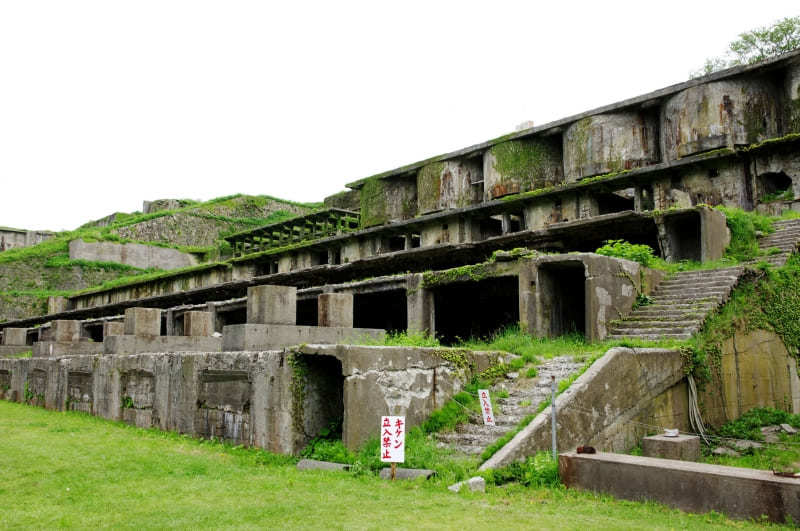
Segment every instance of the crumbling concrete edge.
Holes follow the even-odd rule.
[[[684,377],[680,352],[675,349],[612,347],[556,399],[558,425],[558,446],[561,451],[579,444],[592,444],[619,450],[618,443],[614,438],[621,431],[619,427],[633,419],[654,399],[681,381]],[[482,471],[501,467],[524,459],[540,450],[550,450],[551,408],[548,406],[506,444],[478,468]],[[609,396],[609,381],[623,384],[621,376],[625,368],[635,373],[640,373],[642,380],[639,386],[644,386],[646,392],[641,394],[635,386],[626,386],[629,404],[612,404],[613,397]],[[579,412],[578,418],[585,413],[587,406],[580,402],[593,394],[602,397],[602,403],[593,400],[591,411],[606,415],[599,424],[571,417],[574,412]],[[602,422],[609,417],[611,422]]]

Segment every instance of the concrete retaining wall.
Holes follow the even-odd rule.
[[[175,269],[197,265],[198,261],[193,255],[179,251],[175,249],[133,243],[119,244],[111,242],[86,242],[81,239],[71,240],[69,247],[69,255],[71,260],[80,260],[112,262],[123,264],[142,269],[154,268],[168,270]]]
[[[659,431],[660,427],[688,429],[688,407],[681,407],[679,400],[671,394],[673,389],[684,377],[680,351],[657,349],[633,349],[618,347],[611,349],[556,399],[557,417],[558,447],[562,449],[574,448],[580,445],[591,445],[600,450],[625,451],[636,445],[641,437],[649,431]],[[492,457],[481,466],[482,470],[504,466],[551,447],[551,410],[547,408]]]
[[[771,471],[747,469],[654,458],[602,453],[590,455],[586,454],[565,453],[559,456],[559,472],[562,480],[568,487],[610,494],[619,498],[640,501],[654,501],[694,513],[717,511],[732,517],[761,520],[763,514],[772,522],[800,521],[800,480],[775,476]]]
[[[450,359],[460,359],[461,363],[444,360],[442,349],[391,347],[328,346],[308,345],[285,350],[262,352],[140,354],[127,356],[75,356],[59,358],[0,359],[0,397],[54,410],[76,410],[142,427],[152,427],[204,437],[211,437],[281,453],[297,453],[329,423],[343,419],[343,440],[352,449],[378,434],[380,415],[405,415],[409,427],[419,424],[467,383],[474,374],[502,361],[502,353],[448,351]]]

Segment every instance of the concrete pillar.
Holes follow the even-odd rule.
[[[510,214],[504,213],[502,215],[501,228],[502,226],[502,234],[507,234],[510,232],[511,228],[511,218]]]
[[[103,338],[111,336],[119,336],[124,335],[125,331],[125,322],[112,322],[108,321],[103,324]]]
[[[80,340],[81,334],[81,322],[76,320],[55,320],[50,323],[50,340],[57,342],[76,342]]]
[[[353,328],[353,312],[354,298],[352,294],[346,293],[324,293],[318,296],[318,326],[323,327],[340,327]]]
[[[21,346],[27,344],[27,328],[5,328],[3,331],[3,345],[16,346]]]
[[[209,302],[206,306],[206,312],[210,313],[212,316],[213,332],[222,332],[222,324],[220,316],[218,314],[216,306],[213,302]]]
[[[297,288],[292,286],[263,285],[248,288],[247,301],[247,324],[273,324],[296,325],[297,313],[296,309],[297,299]]]
[[[167,310],[165,319],[166,323],[166,336],[172,336],[176,335],[175,330],[175,318],[173,310]]]
[[[47,304],[48,306],[47,314],[52,314],[64,312],[68,309],[68,298],[61,296],[49,296]]]
[[[410,332],[418,332],[427,333],[431,335],[435,335],[435,308],[433,292],[424,288],[422,284],[423,280],[422,274],[415,274],[408,277],[406,290],[407,298],[407,330]]]
[[[537,270],[535,266],[531,265],[521,267],[518,278],[519,284],[519,321],[520,329],[524,332],[535,334],[536,328],[536,305],[537,287],[536,280]]]
[[[183,334],[185,336],[197,336],[210,337],[214,332],[214,323],[213,316],[210,312],[194,311],[188,311],[183,314],[183,323],[184,327]]]
[[[161,309],[135,307],[126,309],[124,327],[125,335],[148,336],[161,336]]]

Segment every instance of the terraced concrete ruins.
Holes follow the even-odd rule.
[[[512,376],[513,354],[464,349],[382,346],[387,332],[427,333],[448,346],[515,325],[532,337],[549,338],[578,333],[588,340],[691,340],[726,303],[737,286],[790,261],[800,239],[800,221],[787,216],[758,237],[750,260],[725,261],[731,242],[731,210],[777,217],[800,209],[800,51],[756,64],[730,69],[353,182],[318,208],[293,207],[295,216],[243,230],[232,217],[224,240],[212,254],[153,248],[134,243],[73,241],[69,258],[120,262],[138,268],[176,269],[48,299],[46,315],[31,311],[2,323],[1,355],[32,351],[32,358],[0,358],[0,395],[53,409],[79,410],[132,423],[296,454],[333,421],[341,420],[343,442],[353,449],[374,436],[380,415],[406,415],[409,425],[418,425],[476,377],[495,377],[493,390],[509,392],[498,404],[498,428],[467,425],[437,436],[440,443],[470,454],[480,453],[515,426],[520,430],[488,463],[497,467],[547,446],[546,413],[538,410],[551,374],[574,379],[586,365],[570,356],[541,362],[537,377]],[[566,447],[584,443],[611,450],[629,449],[649,428],[669,426],[690,430],[685,358],[677,348],[619,348],[611,349],[560,396],[559,444]],[[721,395],[706,393],[704,417],[711,424],[723,422],[754,405],[786,405],[800,412],[796,354],[775,329],[740,332],[720,353],[720,373]],[[682,272],[594,252],[611,239],[651,247],[664,264],[687,263]]]

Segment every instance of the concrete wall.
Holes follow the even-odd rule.
[[[480,159],[456,160],[426,165],[417,172],[417,191],[418,211],[421,215],[440,210],[460,208],[482,201],[482,186],[473,183],[483,183],[483,168]]]
[[[409,428],[420,423],[452,396],[475,374],[502,360],[501,353],[462,352],[464,365],[445,361],[437,349],[378,347],[325,347],[308,345],[298,349],[266,352],[141,354],[128,356],[75,356],[67,358],[0,360],[0,393],[3,398],[57,410],[77,410],[143,427],[152,427],[204,437],[211,437],[281,453],[297,453],[339,414],[344,415],[343,440],[352,449],[378,433],[380,415],[405,415]],[[339,393],[339,411],[331,410],[331,389]]]
[[[154,268],[168,270],[175,269],[197,265],[198,261],[193,255],[179,251],[175,249],[133,243],[119,244],[112,242],[86,242],[80,239],[70,241],[69,250],[70,259],[119,263],[142,269]]]
[[[797,361],[788,351],[780,338],[772,331],[756,330],[749,333],[737,332],[723,343],[719,372],[712,371],[713,380],[707,384],[700,396],[701,413],[706,424],[717,427],[731,420],[736,419],[751,409],[758,407],[775,407],[800,414],[800,382],[798,378]]]
[[[602,451],[626,451],[635,446],[644,434],[666,427],[688,429],[688,408],[680,411],[663,407],[654,400],[670,390],[684,378],[682,359],[679,351],[659,349],[632,349],[617,347],[609,350],[556,399],[558,447],[563,450],[572,449],[580,445],[590,445]],[[548,407],[507,444],[482,465],[481,470],[501,467],[551,447],[551,411]]]
[[[721,512],[731,517],[761,521],[763,514],[772,522],[797,522],[800,518],[800,483],[796,479],[777,477],[770,471],[738,468],[665,459],[603,453],[593,454],[578,454],[570,452],[559,455],[559,474],[566,487],[608,494],[618,498],[639,501],[654,501],[692,513]]]
[[[0,228],[0,251],[15,248],[32,246],[42,242],[53,237],[54,233],[47,231],[32,231],[4,228]]]

